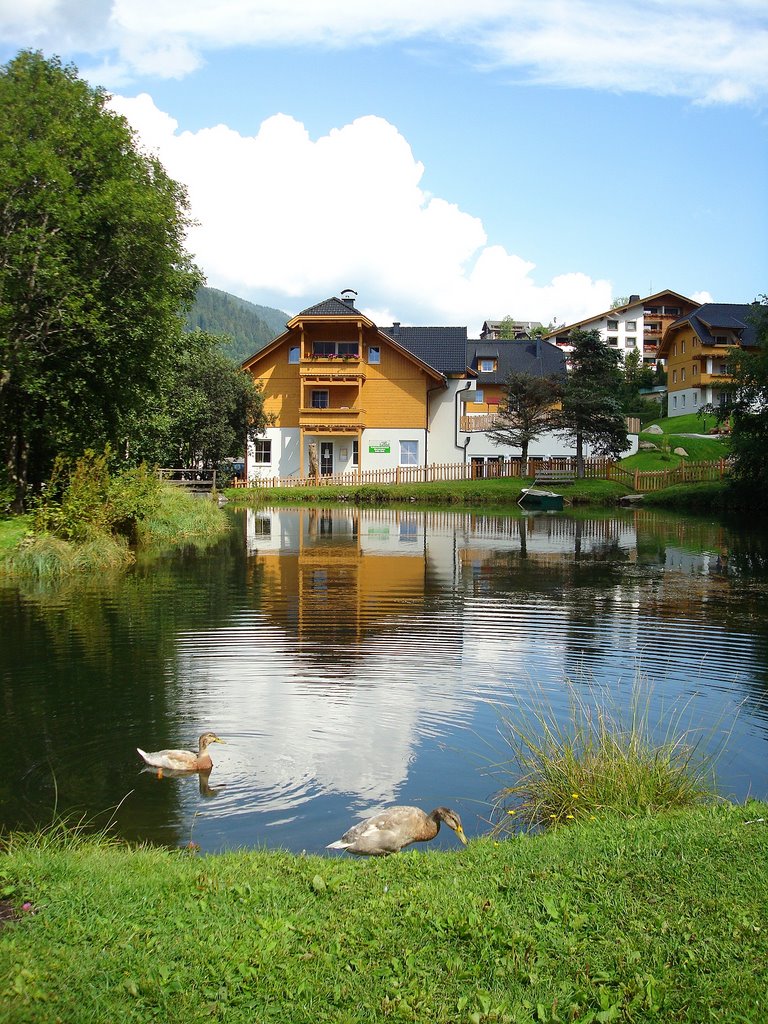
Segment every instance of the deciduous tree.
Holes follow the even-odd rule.
[[[251,375],[244,371],[222,351],[223,337],[197,331],[188,335],[189,348],[174,370],[171,385],[172,399],[168,404],[168,411],[164,417],[159,451],[154,458],[169,466],[201,466],[215,469],[225,458],[244,454],[245,442],[263,431],[267,423],[263,408],[263,398]]]
[[[166,174],[158,159],[141,152],[126,120],[108,110],[106,93],[78,78],[75,68],[26,50],[0,69],[0,444],[19,508],[28,483],[40,483],[57,453],[77,454],[110,441],[122,447],[127,423],[154,401],[179,347],[184,314],[201,279],[183,245],[189,222],[186,192]]]
[[[768,376],[768,296],[763,295],[752,304],[752,322],[756,330],[757,347],[748,349],[734,348],[729,351],[728,368],[732,381],[722,405],[710,411],[717,412],[720,422],[731,419],[731,430],[729,445],[735,480],[758,492],[763,499],[768,499]]]

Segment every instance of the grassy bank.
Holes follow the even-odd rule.
[[[374,861],[296,856],[279,852],[242,852],[203,857],[190,853],[105,845],[95,841],[12,839],[1,861],[5,897],[20,918],[4,926],[0,946],[0,1019],[18,1024],[119,1021],[189,1023],[206,1021],[356,1024],[361,1021],[498,1022],[756,1022],[768,1019],[768,835],[768,805],[720,806],[633,820],[598,819],[533,837],[476,840],[457,853],[414,852]]]
[[[416,503],[433,506],[515,505],[519,500],[523,487],[531,486],[531,481],[517,478],[496,480],[451,481],[428,483],[377,485],[364,485],[357,487],[337,486],[229,489],[224,493],[234,505],[317,503],[349,502],[360,505]],[[618,498],[627,493],[629,489],[613,481],[589,479],[561,487],[554,485],[548,488],[564,495],[571,504],[604,506],[616,504]]]
[[[134,561],[134,552],[126,537],[100,528],[91,528],[80,539],[66,539],[46,531],[31,533],[35,519],[30,515],[0,520],[0,574],[10,577],[20,576],[46,580],[56,580],[79,572],[104,573],[123,570]],[[194,498],[174,487],[158,488],[157,499],[136,524],[135,541],[146,546],[174,545],[200,538],[218,537],[229,526],[226,516],[215,502]]]

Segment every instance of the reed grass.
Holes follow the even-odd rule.
[[[157,507],[138,523],[137,530],[138,539],[142,543],[178,543],[192,538],[219,536],[229,527],[226,515],[216,502],[206,497],[195,498],[177,488],[166,486],[161,489]]]
[[[497,836],[523,829],[543,829],[609,814],[631,817],[690,807],[717,801],[716,762],[727,742],[729,732],[718,735],[719,723],[707,730],[694,725],[692,701],[675,702],[671,708],[653,704],[653,688],[641,674],[636,675],[627,706],[619,706],[615,696],[591,683],[581,685],[567,679],[568,716],[559,715],[544,692],[534,688],[531,695],[499,707],[500,733],[509,757],[491,766],[493,776],[510,779],[496,793],[492,818],[493,832]]]
[[[0,571],[10,576],[22,576],[45,581],[56,581],[72,573],[91,572],[107,573],[120,570],[133,563],[134,557],[125,538],[100,532],[94,530],[86,541],[79,542],[67,541],[47,533],[33,536],[23,540],[0,563]]]

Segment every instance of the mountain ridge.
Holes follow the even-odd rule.
[[[222,347],[224,352],[236,362],[241,363],[285,330],[285,326],[291,315],[281,310],[257,304],[222,290],[202,285],[187,316],[186,330],[191,331],[199,329],[212,334],[227,336],[228,340]]]

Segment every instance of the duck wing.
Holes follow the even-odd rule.
[[[384,855],[395,852],[419,838],[424,825],[425,815],[420,809],[406,806],[397,806],[381,812],[357,824],[345,832],[341,839],[328,846],[333,849],[343,849],[353,853],[368,855]]]
[[[176,770],[194,770],[197,766],[198,756],[191,751],[174,749],[168,749],[152,752],[146,752],[137,747],[137,751],[145,763],[154,767]]]

